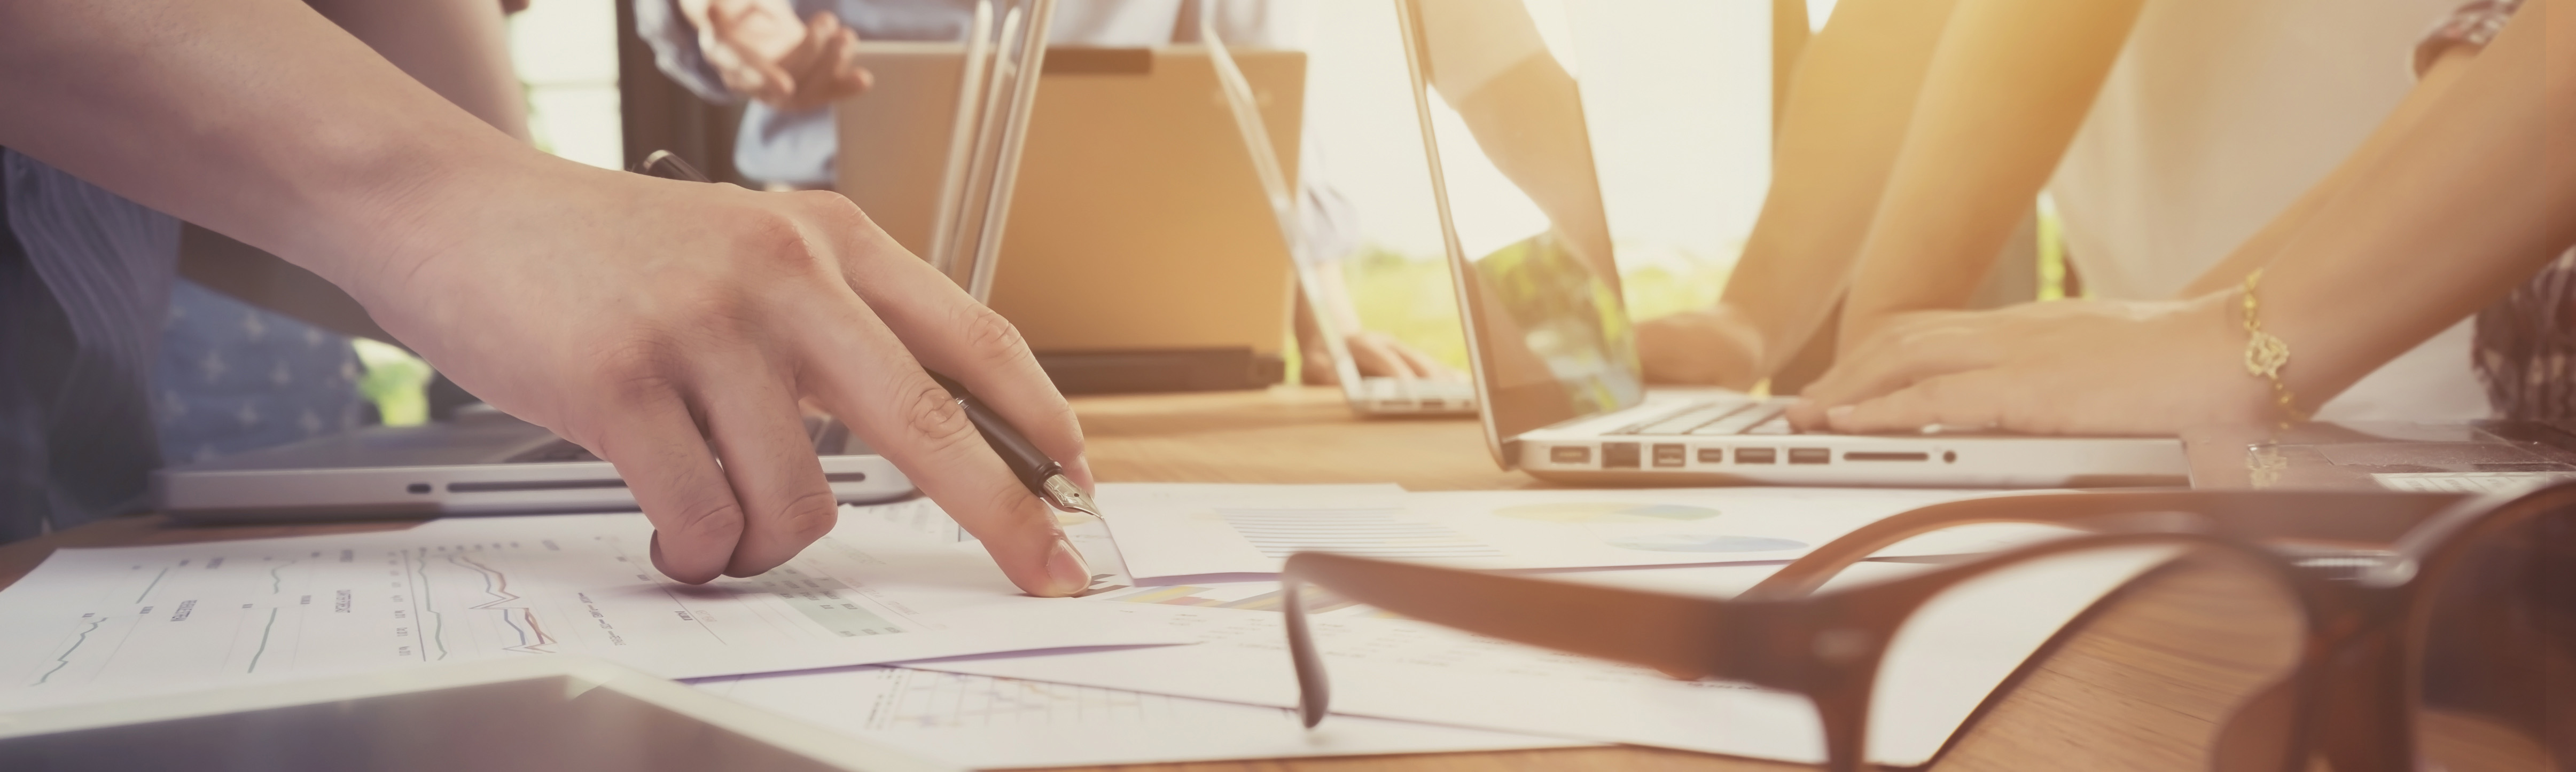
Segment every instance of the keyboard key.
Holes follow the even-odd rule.
[[[1689,434],[1705,436],[1725,436],[1752,433],[1748,430],[1780,417],[1784,407],[1774,404],[1757,404],[1746,410],[1731,414],[1719,420],[1693,430]]]
[[[1693,429],[1720,419],[1725,415],[1751,407],[1749,403],[1715,403],[1691,409],[1637,429],[1634,433],[1644,435],[1683,435]]]

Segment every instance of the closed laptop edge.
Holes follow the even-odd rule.
[[[529,456],[567,445],[540,427],[502,417],[448,424],[369,428],[154,471],[149,484],[150,506],[173,519],[198,524],[632,511],[638,506],[612,464],[573,451],[584,460],[526,460]],[[842,431],[821,448],[819,462],[838,502],[854,505],[907,498],[915,489],[899,469]]]

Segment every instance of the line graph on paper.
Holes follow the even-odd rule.
[[[91,567],[83,581],[99,588],[75,615],[56,624],[56,639],[23,670],[0,670],[0,694],[13,688],[55,690],[160,680],[181,681],[359,669],[401,663],[560,653],[566,648],[562,630],[573,617],[589,621],[596,637],[626,636],[599,607],[568,608],[599,592],[550,593],[565,598],[532,597],[526,571],[573,575],[605,585],[650,583],[615,554],[571,554],[550,540],[359,548],[281,550],[218,544],[140,550],[160,559]]]
[[[449,662],[566,654],[692,662],[711,657],[803,657],[858,639],[936,630],[850,576],[864,576],[871,557],[821,550],[766,574],[692,586],[670,581],[650,566],[641,524],[618,516],[569,516],[562,519],[415,528],[341,536],[59,551],[3,599],[0,628],[0,711],[58,702]]]
[[[315,583],[355,578],[360,570],[355,554],[319,550],[273,551],[268,553],[230,552],[212,546],[197,548],[164,548],[160,558],[99,567],[91,578],[92,596],[74,617],[59,624],[58,637],[17,683],[26,688],[77,689],[97,681],[168,677],[187,672],[246,674],[289,669],[298,655],[293,633],[317,599],[310,591]]]
[[[421,661],[444,661],[463,656],[560,654],[562,641],[552,631],[562,623],[548,621],[557,604],[526,596],[513,589],[515,565],[531,551],[561,553],[564,548],[550,540],[535,543],[505,542],[423,546],[395,556],[409,582],[402,599],[412,607],[413,632],[420,642],[409,650]]]
[[[852,690],[858,695],[870,697],[864,727],[871,730],[1107,725],[1142,722],[1177,723],[1187,700],[1125,690],[901,668],[860,670],[869,683]]]
[[[506,573],[492,568],[463,554],[449,556],[449,562],[475,571],[484,578],[484,591],[492,600],[469,607],[473,610],[495,612],[517,639],[517,644],[501,647],[505,651],[524,653],[556,653],[546,648],[555,644],[554,639],[545,633],[543,624],[531,606],[525,605],[525,599],[509,591],[509,578]]]

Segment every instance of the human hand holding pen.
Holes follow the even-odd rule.
[[[76,2],[0,2],[0,118],[0,143],[138,202],[274,253],[348,290],[386,330],[489,404],[580,444],[615,465],[655,527],[653,563],[686,583],[771,570],[832,529],[837,509],[796,404],[809,397],[840,417],[982,541],[1011,580],[1034,595],[1069,595],[1087,587],[1088,572],[1045,505],[1019,485],[924,366],[955,375],[1085,483],[1079,425],[1011,327],[888,237],[847,199],[831,192],[767,193],[597,169],[545,154],[460,109],[297,0]]]
[[[847,218],[801,243],[849,249],[840,282],[824,285],[849,289],[898,341],[891,351],[858,349],[857,361],[837,360],[838,365],[879,370],[859,382],[894,382],[895,416],[854,403],[828,382],[795,395],[821,405],[875,446],[981,540],[1014,582],[1035,595],[1071,595],[1089,586],[1089,570],[1059,528],[1048,505],[1097,515],[1086,490],[1092,484],[1074,416],[1006,320],[968,298],[943,276],[903,250],[839,195],[797,195]],[[802,459],[785,458],[793,440],[779,439],[754,450],[757,458],[793,465],[795,476],[814,479],[783,481],[798,491],[771,517],[794,525],[761,529],[763,511],[743,500],[742,530],[721,573],[746,576],[776,566],[829,530],[837,507],[808,450]],[[716,572],[682,573],[710,556],[679,557],[682,548],[703,553],[725,545],[722,533],[675,535],[646,496],[646,487],[620,458],[600,454],[618,464],[657,525],[654,559],[664,572],[684,581],[705,581]],[[651,175],[692,183],[706,183],[704,175],[670,153],[655,153],[643,167]],[[746,459],[726,450],[722,432],[710,431],[728,476]],[[862,337],[875,325],[840,323]],[[700,189],[747,193],[731,186],[702,185]]]

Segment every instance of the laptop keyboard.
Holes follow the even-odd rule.
[[[1729,399],[1694,404],[1656,418],[1608,432],[1613,435],[1678,436],[1785,435],[1796,433],[1784,416],[1787,400],[1770,400],[1758,401]]]
[[[582,447],[566,440],[559,439],[506,459],[504,463],[552,463],[597,462],[604,460]],[[831,455],[843,455],[849,438],[847,427],[830,418],[808,416],[804,419],[805,429],[818,454]]]

